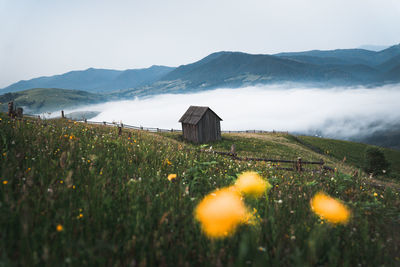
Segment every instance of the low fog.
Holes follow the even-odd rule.
[[[326,137],[346,139],[356,136],[367,135],[372,132],[400,122],[400,85],[374,88],[335,88],[331,89],[311,88],[294,88],[290,86],[273,86],[251,87],[236,89],[220,89],[190,94],[171,94],[159,95],[147,98],[105,103],[67,111],[65,112],[84,111],[98,111],[102,113],[89,120],[94,121],[122,122],[126,124],[137,126],[182,129],[178,121],[183,114],[190,105],[208,106],[222,118],[221,126],[222,130],[250,130],[248,129],[286,131],[297,133],[317,134]]]

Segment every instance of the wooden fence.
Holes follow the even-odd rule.
[[[119,127],[131,129],[140,130],[151,132],[182,132],[182,130],[180,129],[172,129],[174,128],[168,129],[158,128],[152,127],[134,126],[122,123],[112,122],[112,123],[104,121],[103,122],[99,122],[84,120],[83,120],[79,122],[85,122],[85,123],[102,125],[107,126]],[[225,130],[220,131],[223,133],[270,133],[289,134],[288,131],[278,131],[272,130],[274,131],[256,130],[241,130],[237,131]]]
[[[237,153],[209,150],[201,149],[200,152],[210,153],[219,155],[228,156],[235,160],[244,161],[260,161],[273,163],[277,163],[292,164],[294,167],[275,167],[275,169],[303,172],[306,171],[310,171],[314,172],[319,171],[327,171],[334,172],[334,169],[328,166],[325,166],[325,162],[321,159],[320,161],[303,161],[300,156],[296,161],[292,160],[276,159],[261,158],[247,157],[238,157]],[[305,169],[303,165],[318,165],[321,167],[318,169]]]
[[[306,171],[329,171],[333,172],[335,170],[329,166],[325,166],[325,162],[321,159],[320,161],[303,161],[300,157],[295,161],[291,160],[275,159],[262,158],[246,157],[239,157],[235,151],[235,148],[233,144],[231,152],[227,152],[210,150],[200,149],[199,152],[210,153],[216,154],[224,156],[228,156],[235,160],[244,161],[260,161],[273,163],[277,163],[292,164],[294,167],[280,167],[274,166],[275,169],[301,172]],[[176,129],[165,129],[152,127],[134,126],[126,124],[114,122],[110,123],[110,122],[103,121],[103,122],[90,121],[86,120],[78,120],[76,121],[97,125],[101,125],[114,127],[118,127],[118,134],[122,136],[122,128],[138,130],[150,132],[182,132],[182,130]],[[224,133],[273,133],[288,134],[288,132],[276,131],[250,130],[245,130],[241,131],[221,131]],[[306,169],[302,167],[305,165],[318,165],[321,167],[318,169]],[[65,118],[63,113],[62,111],[62,117]]]

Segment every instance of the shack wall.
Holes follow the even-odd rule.
[[[184,139],[197,143],[199,142],[198,140],[198,136],[197,125],[188,124],[186,123],[182,123],[182,127],[183,135]]]
[[[208,110],[203,116],[197,125],[197,129],[198,143],[206,143],[214,141],[221,140],[221,136],[220,121],[215,115],[212,111]]]

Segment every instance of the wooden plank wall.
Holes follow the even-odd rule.
[[[207,143],[213,141],[221,140],[221,135],[220,122],[218,118],[209,110],[204,114],[204,115],[197,125],[198,127],[197,132],[198,130],[198,142],[201,143]]]
[[[182,123],[182,127],[183,135],[184,139],[197,143],[198,143],[198,136],[197,125],[193,125],[184,123]]]

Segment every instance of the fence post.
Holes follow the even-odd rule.
[[[65,118],[64,113],[63,109],[62,111],[61,109],[61,118]]]
[[[118,128],[118,135],[121,136],[122,134],[122,128],[120,125]]]
[[[104,126],[106,126],[106,122],[104,120],[103,122]]]
[[[301,157],[298,157],[297,161],[297,165],[296,168],[298,172],[301,172],[302,170],[302,161]]]
[[[85,117],[84,122],[87,123],[87,119]]]
[[[14,105],[13,101],[12,101],[8,103],[8,116],[11,117],[13,116],[13,109]]]
[[[19,118],[23,118],[23,108],[19,107],[18,107],[16,111],[16,116]]]
[[[232,144],[231,147],[231,152],[232,156],[236,156],[236,148],[235,144]]]

